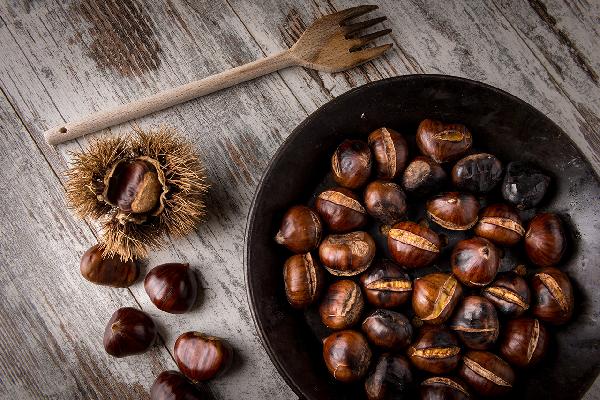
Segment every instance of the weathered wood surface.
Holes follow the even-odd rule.
[[[171,356],[176,335],[191,328],[227,338],[239,355],[233,372],[207,385],[216,398],[290,398],[294,395],[280,378],[260,344],[250,317],[245,292],[242,260],[245,220],[256,185],[272,154],[291,131],[305,116],[337,95],[369,81],[410,73],[443,73],[480,80],[516,94],[550,116],[574,139],[596,169],[600,171],[600,27],[600,3],[590,0],[495,0],[486,2],[438,1],[371,1],[381,6],[377,14],[390,17],[383,25],[392,28],[395,47],[381,59],[348,72],[332,75],[297,69],[287,70],[137,121],[144,128],[166,122],[182,131],[199,147],[213,187],[208,200],[209,216],[196,235],[172,242],[146,262],[147,267],[174,260],[189,261],[200,274],[203,289],[201,302],[189,315],[173,316],[160,312],[149,302],[140,281],[129,290],[100,288],[86,282],[78,275],[78,257],[95,240],[96,228],[77,220],[65,209],[63,173],[68,164],[69,152],[85,147],[88,137],[51,149],[44,144],[41,132],[57,123],[78,118],[84,114],[212,74],[283,49],[317,16],[354,5],[360,1],[245,1],[237,0],[144,2],[140,0],[32,1],[0,1],[0,128],[1,186],[0,313],[0,398],[145,398],[156,373],[175,366]],[[147,355],[115,360],[106,356],[100,343],[104,324],[117,307],[140,306],[159,322],[163,342]],[[590,399],[598,399],[598,384],[587,394]],[[111,130],[117,133],[127,131],[128,125]]]

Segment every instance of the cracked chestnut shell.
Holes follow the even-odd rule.
[[[513,387],[515,380],[515,375],[510,365],[499,357],[489,352],[483,351],[469,351],[463,357],[463,362],[459,370],[459,375],[474,391],[483,396],[496,396],[508,393]]]
[[[364,302],[360,288],[354,281],[348,280],[340,280],[330,285],[325,294],[320,305],[319,310],[322,322],[329,328],[338,330],[350,327],[358,322],[364,308]]]
[[[315,207],[323,221],[332,232],[339,233],[347,232],[361,228],[367,223],[367,213],[356,194],[349,190],[344,188],[337,187],[332,189],[327,190],[319,194],[315,202]]]
[[[480,287],[485,286],[492,282],[497,274],[500,263],[500,255],[499,251],[489,240],[479,237],[473,237],[473,238],[460,241],[455,246],[452,252],[450,261],[454,275],[465,285],[471,287]]]
[[[400,186],[393,182],[381,181],[373,181],[367,185],[364,194],[364,203],[368,213],[377,220],[387,225],[391,225],[403,219],[407,208],[406,197]]]
[[[570,280],[566,274],[559,270],[553,267],[547,267],[537,272],[533,277],[531,281],[531,289],[534,304],[532,310],[533,315],[543,321],[558,325],[566,323],[571,317],[573,313],[574,305],[573,289]]]
[[[156,161],[146,157],[140,157],[134,160],[124,160],[119,162],[114,165],[105,178],[106,187],[103,194],[104,200],[108,203],[119,208],[122,211],[135,214],[146,213],[151,211],[158,207],[161,195],[163,192],[163,186],[160,181],[157,169]]]
[[[501,246],[512,246],[518,243],[525,235],[525,230],[518,214],[514,207],[506,204],[495,204],[487,207],[482,211],[478,222],[474,229],[475,232],[478,236],[483,237]]]
[[[529,309],[530,303],[530,290],[524,278],[513,271],[509,271],[498,275],[497,279],[489,286],[482,290],[482,295],[495,305],[496,309],[501,313],[510,318],[515,318],[520,316]]]
[[[493,304],[484,298],[479,296],[469,296],[464,298],[463,302],[458,306],[449,324],[449,326],[467,347],[477,350],[484,350],[490,348],[496,341],[498,337],[500,326],[497,314]]]
[[[476,198],[471,194],[455,192],[446,192],[433,197],[426,203],[427,214],[432,221],[445,228],[451,230],[467,230],[474,226],[477,221],[480,204]]]
[[[181,334],[177,339],[174,346],[174,357],[180,371],[187,377],[194,382],[205,381],[213,378],[225,372],[231,364],[233,356],[232,348],[225,342],[222,339],[205,335],[199,332],[192,331]]]
[[[129,307],[125,307],[117,310],[113,313],[106,326],[103,339],[103,344],[106,352],[112,356],[120,358],[131,355],[143,353],[149,349],[155,341],[157,334],[157,330],[154,322],[147,314],[137,309]]]
[[[430,324],[441,324],[449,318],[460,299],[463,291],[460,284],[453,275],[445,273],[432,273],[416,279],[413,284],[413,293],[412,304],[415,314],[423,321]]]
[[[486,153],[477,153],[465,157],[459,160],[452,169],[452,181],[455,186],[463,190],[478,193],[485,193],[491,191],[502,179],[503,168],[501,163],[494,155]]]
[[[332,274],[338,276],[351,276],[356,275],[364,271],[370,266],[376,251],[375,243],[368,233],[360,231],[345,234],[333,235],[328,235],[323,241],[319,247],[319,255],[322,265]]]
[[[404,315],[394,311],[382,309],[377,309],[368,316],[363,322],[361,327],[363,332],[371,343],[378,347],[391,351],[398,351],[408,346],[412,338],[412,327],[410,322]]]
[[[357,381],[366,375],[371,360],[372,354],[367,342],[362,334],[353,330],[345,330],[343,331],[335,332],[323,340],[323,357],[326,365],[330,373],[336,380],[347,383]]]
[[[150,299],[156,307],[163,311],[175,314],[180,314],[189,311],[193,306],[197,297],[197,281],[194,272],[187,263],[166,263],[153,268],[146,276],[144,282],[144,288]]]
[[[500,352],[503,358],[514,366],[524,368],[532,366],[538,363],[545,354],[549,346],[550,338],[546,329],[537,319],[531,318],[521,318],[508,321],[503,330],[503,336],[500,345]]]
[[[460,360],[460,347],[457,338],[453,333],[443,326],[431,325],[424,325],[418,337],[415,341],[409,348],[407,352],[411,362],[418,368],[433,374],[444,374],[448,373],[456,368]]]
[[[394,263],[388,260],[379,260],[361,275],[360,280],[361,285],[367,300],[371,304],[377,307],[386,308],[396,308],[410,300],[412,295],[412,281],[408,275]]]
[[[445,377],[438,376],[425,379],[421,384],[420,387],[421,400],[467,400],[471,398],[466,385],[459,379],[452,377]]]
[[[82,276],[87,280],[96,284],[117,287],[128,287],[136,281],[139,275],[139,268],[135,261],[131,260],[127,261],[122,261],[118,255],[107,257],[103,257],[103,252],[99,244],[93,246],[84,253],[80,262],[80,271]]]
[[[150,400],[203,400],[207,398],[199,389],[182,374],[179,371],[165,371],[158,375],[153,384],[150,390]]]
[[[283,271],[286,297],[291,306],[298,309],[305,308],[315,302],[321,294],[325,280],[324,272],[310,252],[305,254],[296,254],[286,260]]]
[[[275,241],[279,244],[284,246],[289,250],[297,254],[306,253],[317,248],[321,239],[323,229],[321,221],[317,213],[308,207],[300,205],[291,207],[283,217],[280,228],[275,237]]]
[[[429,119],[425,119],[419,124],[416,138],[418,147],[423,154],[430,157],[438,163],[442,163],[454,160],[459,158],[471,148],[472,142],[472,136],[470,131],[462,124],[448,124],[438,121]]]
[[[403,174],[402,181],[403,188],[408,192],[417,196],[425,196],[439,190],[442,186],[447,177],[447,175],[443,168],[439,164],[428,157],[422,156],[418,156],[409,163]]]
[[[332,157],[331,162],[333,177],[337,184],[350,189],[358,189],[366,184],[371,174],[372,164],[372,155],[369,146],[364,141],[358,140],[344,140],[337,148]]]
[[[387,238],[388,248],[393,259],[403,267],[411,269],[424,267],[434,262],[439,255],[441,247],[441,242],[439,236],[434,232],[428,228],[410,221],[405,221],[394,225],[388,232]]]
[[[371,149],[375,159],[375,165],[378,178],[390,180],[397,178],[401,174],[405,167],[408,155],[408,146],[406,141],[402,135],[393,129],[382,127],[372,132],[368,138],[368,143]]]
[[[505,176],[502,185],[502,196],[509,202],[521,210],[535,207],[543,198],[550,183],[551,179],[535,166],[524,162],[512,162],[507,165]]]
[[[548,267],[558,264],[563,256],[567,246],[566,239],[562,222],[558,215],[551,213],[542,213],[536,215],[530,222],[525,237],[525,248],[528,258],[535,264],[541,267]]]
[[[365,390],[368,400],[383,400],[400,396],[408,391],[412,385],[413,379],[412,372],[409,363],[404,356],[385,353],[378,358],[372,371],[365,381]]]

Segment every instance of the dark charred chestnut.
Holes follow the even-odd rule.
[[[392,355],[388,353],[384,353],[378,359],[372,372],[367,378],[365,382],[365,390],[368,400],[383,400],[393,398],[406,393],[412,384],[413,379],[410,366],[406,358],[400,355]]]
[[[408,155],[408,146],[403,136],[394,130],[383,127],[372,132],[368,138],[368,143],[373,153],[376,163],[376,169],[378,178],[391,180],[397,178],[405,168]]]
[[[566,240],[562,222],[558,215],[551,213],[543,213],[535,216],[530,222],[525,237],[525,248],[528,258],[535,264],[541,267],[553,266],[559,263],[566,249]]]
[[[361,333],[351,330],[335,332],[323,340],[323,357],[326,365],[332,376],[337,380],[343,382],[352,382],[361,379],[367,372],[371,360],[372,354],[367,342]]]
[[[491,353],[483,351],[469,351],[463,357],[463,362],[459,370],[459,374],[470,387],[479,394],[483,396],[496,396],[505,394],[511,390],[514,384],[515,379],[515,375],[510,365],[499,357]]]
[[[332,232],[341,233],[347,232],[361,228],[367,223],[367,212],[360,202],[358,196],[349,190],[344,188],[334,188],[323,192],[316,198],[315,206],[318,212],[327,226]]]
[[[152,269],[146,276],[144,282],[144,288],[150,299],[155,305],[159,309],[169,313],[180,314],[189,311],[193,306],[197,297],[197,280],[193,270],[189,266],[189,264],[173,263],[166,263],[158,266]]]
[[[283,271],[286,296],[290,305],[295,308],[304,308],[314,303],[319,297],[324,285],[325,277],[322,269],[314,258],[309,252],[304,254],[296,254],[286,260]]]
[[[503,204],[495,204],[485,208],[480,215],[479,221],[475,227],[475,232],[478,236],[483,237],[499,245],[506,246],[512,246],[519,242],[524,237],[525,231],[520,218],[516,210],[511,206]]]
[[[124,160],[119,162],[114,165],[105,178],[105,190],[103,194],[103,198],[107,203],[117,207],[124,212],[133,213],[146,213],[151,211],[158,207],[163,188],[157,170],[156,161],[145,157],[141,157],[134,160]]]
[[[500,263],[500,252],[489,240],[479,237],[463,240],[457,243],[454,248],[451,255],[451,261],[452,271],[457,278],[464,284],[470,287],[478,287],[485,286],[493,281],[497,273]]]
[[[542,320],[557,325],[563,324],[569,320],[573,314],[574,302],[573,292],[571,283],[567,275],[558,269],[552,267],[548,267],[541,270],[534,275],[531,282],[531,287],[534,304],[532,311],[533,315]]]
[[[432,324],[441,324],[449,318],[460,299],[462,295],[462,287],[453,275],[444,273],[432,273],[416,279],[413,284],[413,293],[412,304],[414,312],[422,321]]]
[[[455,335],[445,327],[433,325],[424,325],[421,329],[420,335],[416,340],[409,348],[407,353],[412,363],[418,368],[433,374],[445,374],[451,371],[457,367],[460,360],[460,349],[458,341]]]
[[[439,121],[425,119],[419,125],[416,138],[418,147],[423,154],[430,157],[438,163],[442,163],[454,160],[459,158],[471,148],[472,142],[472,137],[471,133],[464,125],[458,124],[445,124]]]
[[[471,194],[455,192],[446,192],[438,195],[429,200],[426,205],[427,213],[431,220],[443,227],[450,230],[467,230],[474,226],[477,221],[480,204],[476,198]]]
[[[156,326],[152,319],[145,313],[135,308],[126,307],[121,308],[114,312],[106,326],[103,339],[103,344],[107,353],[115,357],[123,357],[131,355],[143,353],[149,349],[155,341],[157,334]]]
[[[82,276],[87,280],[96,284],[117,287],[127,287],[133,284],[137,279],[139,275],[139,269],[135,261],[122,261],[119,256],[115,255],[107,257],[102,256],[103,251],[100,245],[94,245],[83,254],[80,264],[80,271]]]
[[[358,140],[344,140],[337,148],[332,157],[331,161],[333,176],[334,180],[340,185],[352,189],[358,189],[366,184],[371,174],[372,164],[372,156],[369,147],[365,142]]]
[[[546,352],[549,344],[550,339],[546,329],[537,319],[527,318],[521,318],[508,321],[504,329],[503,337],[500,346],[500,352],[503,358],[514,366],[524,368],[532,366],[539,362]]]
[[[361,275],[360,281],[368,302],[377,307],[388,308],[395,308],[410,300],[412,293],[412,281],[408,275],[395,264],[388,260],[380,260]]]
[[[419,156],[409,163],[409,164],[405,170],[402,179],[402,185],[406,191],[417,196],[426,196],[438,190],[443,184],[447,177],[446,173],[440,165],[428,157],[423,156]]]
[[[503,171],[501,162],[493,155],[486,153],[478,153],[464,157],[456,163],[452,170],[452,180],[454,185],[460,189],[478,193],[485,193],[491,191],[501,180]]]
[[[524,278],[512,271],[499,274],[496,280],[482,291],[482,295],[495,305],[498,311],[510,318],[515,318],[520,316],[529,308],[530,302],[530,290]]]
[[[441,242],[439,236],[430,229],[410,221],[404,221],[393,226],[388,232],[387,238],[388,248],[393,259],[403,267],[412,269],[424,267],[434,262],[439,255],[441,247]]]
[[[150,390],[150,400],[203,400],[207,398],[199,389],[182,374],[176,371],[165,371],[157,376]]]
[[[364,202],[367,212],[373,217],[384,224],[391,225],[401,220],[405,215],[407,206],[406,201],[406,197],[400,186],[394,183],[385,181],[375,181],[368,184],[364,193]]]
[[[421,383],[420,388],[421,400],[467,400],[471,398],[466,386],[463,382],[456,378],[446,377],[441,377],[432,377],[425,380]]]
[[[502,185],[502,194],[505,200],[511,203],[521,210],[535,207],[543,198],[550,183],[550,177],[546,175],[536,167],[530,164],[522,162],[510,162],[507,167],[505,176]]]
[[[323,241],[319,247],[319,255],[322,265],[332,274],[338,276],[351,276],[359,274],[369,267],[375,255],[376,250],[375,243],[369,234],[365,232],[359,231],[345,234],[333,235],[328,235]]]
[[[402,314],[394,311],[382,309],[377,309],[368,316],[362,323],[362,330],[372,344],[387,350],[394,351],[400,350],[408,346],[412,338],[412,327],[409,320]]]
[[[205,381],[210,379],[225,372],[232,362],[233,356],[233,352],[230,346],[222,340],[218,338],[205,335],[199,332],[186,332],[179,336],[176,341],[174,347],[174,357],[180,371],[187,377],[194,382]]]
[[[469,296],[464,298],[463,302],[458,306],[454,315],[449,324],[449,326],[467,347],[478,350],[482,350],[490,348],[495,342],[498,337],[500,325],[496,311],[492,303],[482,297],[476,296]]]
[[[299,205],[301,206],[294,206],[287,211],[282,220],[281,226],[275,237],[275,241],[279,244],[284,246],[291,251],[297,254],[306,253],[317,248],[320,242],[323,231],[321,221],[317,213],[308,207]]]
[[[359,320],[364,307],[364,302],[360,287],[354,282],[350,280],[340,280],[330,285],[325,294],[319,308],[319,312],[323,323],[328,327],[332,329],[344,329],[356,324]]]

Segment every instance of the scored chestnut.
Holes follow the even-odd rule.
[[[497,279],[489,286],[482,290],[482,295],[495,305],[498,311],[510,318],[515,318],[521,316],[524,312],[528,310],[530,303],[530,291],[526,281],[523,277],[513,271],[509,271],[498,275]]]
[[[549,346],[550,339],[547,330],[537,319],[529,318],[520,318],[508,321],[504,328],[504,332],[502,340],[500,344],[500,352],[505,360],[518,367],[524,368],[532,366],[539,362],[546,352]]]
[[[368,400],[383,400],[391,398],[396,398],[401,395],[407,393],[412,384],[413,378],[409,362],[403,356],[384,353],[377,360],[372,372],[367,378],[365,382],[365,390]]]
[[[442,377],[439,376],[435,377],[431,377],[426,379],[421,383],[420,388],[421,400],[467,400],[471,398],[466,385],[458,379],[453,377]]]
[[[376,307],[389,308],[395,308],[405,303],[412,298],[412,281],[407,273],[406,273],[395,264],[388,260],[379,260],[361,275],[360,282],[368,302]]]
[[[364,141],[356,140],[344,140],[337,148],[332,156],[331,163],[334,180],[340,185],[352,189],[358,189],[366,184],[371,174],[372,164],[372,155],[369,146]]]
[[[203,400],[207,398],[200,390],[200,389],[179,372],[170,370],[160,373],[155,380],[150,390],[150,400]]]
[[[103,251],[101,246],[98,244],[93,246],[84,253],[80,262],[80,271],[82,276],[87,280],[96,284],[117,287],[128,287],[136,281],[139,275],[139,268],[135,261],[131,260],[127,261],[123,261],[118,255],[108,256],[103,256]]]
[[[333,333],[324,339],[323,344],[323,357],[326,365],[330,373],[336,380],[347,383],[356,381],[362,378],[367,372],[372,357],[372,353],[365,338],[361,333],[351,330],[346,330]]]
[[[368,143],[373,153],[375,160],[377,174],[378,178],[391,180],[397,178],[404,169],[408,155],[408,146],[406,141],[402,135],[393,129],[382,127],[372,132],[368,138]]]
[[[408,346],[412,338],[412,327],[410,322],[404,315],[394,311],[382,309],[377,309],[368,316],[362,323],[362,330],[372,344],[387,350],[394,351],[400,350]]]
[[[325,277],[322,269],[310,252],[304,254],[296,254],[286,260],[283,272],[286,296],[290,305],[295,308],[304,308],[315,302],[318,298],[324,286]]]
[[[225,372],[231,364],[233,356],[232,348],[225,342],[222,339],[205,335],[199,332],[192,331],[181,334],[177,339],[174,346],[174,354],[175,360],[180,371],[193,382],[204,381],[211,379]]]
[[[418,368],[433,374],[445,374],[451,371],[457,367],[460,360],[460,347],[457,338],[453,333],[443,326],[439,325],[424,325],[421,329],[420,334],[416,340],[409,348],[407,353],[411,362]]]
[[[516,206],[517,208],[522,210],[534,207],[542,200],[550,183],[550,177],[545,174],[535,166],[524,162],[517,161],[508,164],[502,186],[502,194],[505,200]]]
[[[419,124],[416,137],[418,147],[423,154],[430,157],[438,163],[442,163],[454,160],[460,157],[470,149],[472,144],[472,136],[470,131],[462,124],[446,124],[439,121],[429,119],[425,119]]]
[[[464,381],[475,391],[482,396],[496,396],[504,394],[512,390],[515,379],[515,375],[510,365],[499,357],[489,352],[472,350],[466,353],[463,357],[463,362],[459,370],[459,374]]]
[[[464,157],[456,163],[452,170],[452,181],[455,186],[463,190],[478,193],[485,193],[490,191],[501,181],[503,169],[500,161],[493,155],[486,153],[478,153]]]
[[[392,225],[399,221],[404,217],[407,208],[406,197],[400,186],[392,182],[382,181],[373,181],[367,185],[364,194],[364,202],[367,212],[373,217],[379,221],[387,225]]]
[[[519,242],[524,237],[525,233],[521,220],[516,210],[511,206],[504,204],[495,204],[487,207],[482,211],[478,222],[474,229],[475,232],[478,236],[483,237],[499,245],[506,246],[512,246]]]
[[[125,307],[117,310],[113,313],[106,326],[103,339],[103,344],[106,351],[110,355],[118,358],[142,353],[148,350],[155,341],[157,334],[156,326],[152,319],[145,313],[137,309],[129,307]]]
[[[356,275],[366,270],[370,265],[375,255],[376,250],[375,243],[368,233],[360,231],[345,234],[333,235],[328,235],[323,241],[319,247],[319,255],[322,265],[332,274],[338,276],[351,276]]]
[[[367,222],[367,213],[365,209],[361,204],[357,195],[348,189],[338,187],[327,190],[319,194],[315,202],[315,207],[327,226],[332,232],[341,233],[348,232],[363,227]]]
[[[280,229],[275,237],[275,241],[279,244],[284,246],[291,251],[295,253],[306,253],[316,248],[320,242],[323,230],[321,221],[317,213],[308,207],[300,205],[291,207],[285,214],[282,220]]]
[[[480,204],[476,198],[471,194],[455,192],[446,192],[438,195],[430,199],[426,204],[427,214],[432,221],[445,228],[451,230],[467,230],[474,226],[477,221]]]
[[[356,324],[359,320],[364,307],[364,302],[360,288],[354,281],[348,280],[339,280],[330,285],[325,294],[319,308],[319,312],[323,323],[328,327],[332,329],[344,329]]]
[[[455,246],[452,252],[450,261],[454,275],[464,284],[470,287],[476,287],[485,286],[493,281],[497,273],[500,263],[500,252],[489,240],[479,237],[473,237],[473,238],[460,241]]]
[[[180,314],[189,311],[193,306],[197,297],[197,280],[194,272],[187,263],[166,263],[153,268],[146,276],[144,282],[144,288],[150,299],[154,303],[156,307],[163,311],[175,314]]]
[[[536,215],[530,222],[525,237],[525,248],[528,258],[535,264],[541,267],[547,267],[557,265],[562,258],[566,249],[566,239],[562,222],[558,215],[551,213],[542,213]]]
[[[496,311],[492,303],[480,296],[469,296],[464,298],[463,302],[457,307],[453,317],[449,323],[449,328],[454,331],[464,344],[471,349],[482,350],[490,348],[498,338],[500,325]]]
[[[573,314],[574,304],[573,289],[570,281],[567,275],[561,271],[553,267],[547,267],[537,272],[533,277],[531,281],[531,287],[534,304],[532,310],[532,314],[541,320],[557,325],[563,324],[569,320]]]
[[[443,184],[447,177],[447,175],[443,168],[429,157],[422,156],[418,156],[409,163],[403,174],[402,181],[403,188],[408,192],[417,196],[426,196],[438,190]]]
[[[439,236],[434,232],[428,228],[410,221],[405,221],[396,224],[388,231],[387,240],[388,248],[393,259],[403,267],[412,269],[424,267],[434,262],[440,254],[441,244]]]
[[[416,279],[413,284],[413,293],[412,304],[415,314],[423,321],[430,324],[441,324],[449,318],[460,299],[462,295],[462,287],[453,275],[445,273],[432,273]]]

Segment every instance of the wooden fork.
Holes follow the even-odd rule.
[[[349,20],[379,8],[373,5],[363,5],[321,17],[308,27],[295,44],[289,49],[256,61],[174,88],[125,104],[91,114],[79,120],[58,126],[44,132],[44,136],[48,144],[53,145],[135,119],[219,90],[292,66],[301,66],[326,72],[336,72],[348,69],[376,58],[390,48],[393,44],[387,44],[376,47],[361,49],[375,39],[392,31],[387,29],[359,37],[359,31],[384,21],[385,17],[376,18],[362,22],[350,23]]]

